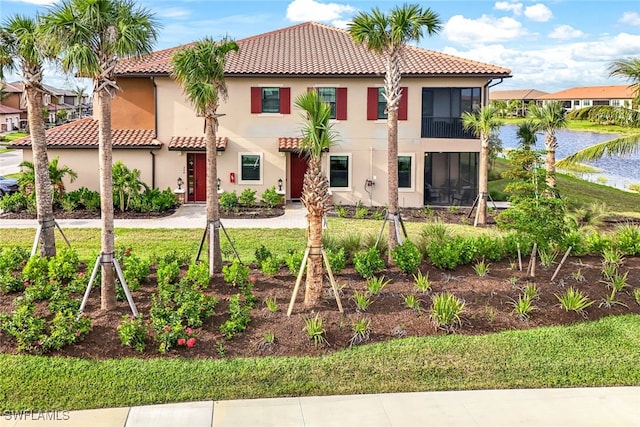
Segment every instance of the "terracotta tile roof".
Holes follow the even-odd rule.
[[[168,148],[169,150],[178,151],[186,150],[195,151],[206,151],[204,137],[199,137],[173,136],[169,144]],[[216,146],[216,151],[225,151],[228,141],[228,137],[217,137]]]
[[[542,91],[534,89],[523,89],[519,90],[508,90],[490,91],[489,96],[489,100],[532,100],[547,94],[547,92]]]
[[[98,122],[90,118],[85,118],[46,130],[47,146],[53,148],[98,148]],[[112,129],[112,142],[114,148],[160,148],[163,144],[154,137],[154,130],[126,129]],[[13,141],[11,145],[17,148],[31,148],[31,138],[28,136],[23,138]]]
[[[576,87],[564,90],[559,92],[547,94],[538,98],[542,100],[563,100],[586,99],[596,100],[621,99],[634,99],[634,91],[632,87],[628,85],[611,85],[609,86],[600,86]]]
[[[18,109],[8,106],[0,104],[0,114],[18,114],[22,112],[22,110]]]
[[[225,71],[227,75],[328,75],[363,76],[380,75],[384,74],[384,60],[361,45],[355,44],[347,31],[313,22],[308,22],[236,41],[240,48],[238,53],[229,53]],[[429,50],[408,46],[402,65],[403,75],[420,76],[461,75],[465,76],[476,75],[495,77],[510,77],[510,70],[505,68],[461,58]],[[118,75],[168,75],[170,71],[170,58],[181,46],[152,53],[142,58],[122,60],[115,69]]]
[[[278,150],[282,152],[291,151],[295,152],[300,151],[300,146],[302,138],[296,137],[279,137],[278,140]]]

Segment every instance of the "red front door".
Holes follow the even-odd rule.
[[[300,199],[302,194],[304,175],[307,169],[307,160],[303,154],[291,152],[290,157],[290,176],[289,178],[291,195],[291,199]]]
[[[193,202],[202,202],[206,201],[206,155],[202,153],[188,153],[187,157],[188,169],[187,180],[188,178],[188,196],[187,200]]]

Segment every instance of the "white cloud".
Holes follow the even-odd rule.
[[[478,19],[474,20],[466,18],[461,15],[457,15],[450,18],[444,26],[442,33],[445,39],[453,42],[465,44],[471,43],[472,44],[493,43],[507,41],[527,35],[527,31],[522,27],[521,23],[512,18],[508,17],[497,18],[485,15]]]
[[[637,12],[625,12],[618,22],[622,24],[625,24],[635,26],[640,26],[640,14]]]
[[[548,36],[549,38],[562,40],[566,40],[578,38],[582,37],[585,35],[582,31],[575,29],[569,25],[561,25],[555,27]]]
[[[614,60],[635,55],[640,51],[640,35],[621,33],[612,37],[608,36],[595,41],[557,44],[524,51],[521,47],[508,48],[501,44],[487,44],[464,51],[449,47],[442,50],[446,53],[474,60],[501,66],[511,69],[513,77],[504,81],[497,89],[517,89],[534,88],[545,91],[553,92],[577,86],[585,86],[619,84],[626,84],[626,81],[609,76],[609,66]]]
[[[313,0],[293,0],[287,7],[286,15],[287,19],[293,22],[303,22],[307,21],[326,22],[330,21],[336,24],[340,24],[344,22],[343,15],[354,12],[356,9],[349,5],[333,3],[323,3]]]
[[[522,13],[522,9],[523,7],[522,3],[514,2],[503,1],[495,2],[494,9],[504,11],[510,11],[515,15],[519,15]]]
[[[553,15],[551,11],[548,7],[541,3],[526,7],[524,12],[525,16],[531,20],[539,22],[546,22],[550,20]]]
[[[160,9],[156,9],[156,12],[159,17],[174,19],[180,19],[189,17],[191,15],[191,11],[189,9],[183,8],[171,7],[173,8]]]

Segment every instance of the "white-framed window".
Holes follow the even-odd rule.
[[[611,106],[615,106],[617,107],[622,105],[622,104],[621,100],[617,99],[612,99],[610,104]]]
[[[591,106],[592,105],[592,101],[590,100],[583,100],[582,102],[582,106],[585,107]]]
[[[398,153],[398,190],[401,192],[411,192],[415,191],[415,153]]]
[[[328,167],[329,185],[332,190],[341,191],[339,190],[350,191],[351,189],[351,176],[352,167],[351,154],[347,153],[333,153],[328,155]]]
[[[238,182],[240,184],[263,184],[263,153],[238,153],[238,169],[239,173]]]

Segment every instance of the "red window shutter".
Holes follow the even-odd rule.
[[[378,120],[378,87],[368,87],[367,90],[367,120]]]
[[[408,116],[408,87],[401,87],[401,96],[399,104],[398,115],[398,120],[407,120]]]
[[[251,113],[254,114],[258,114],[262,112],[262,104],[261,100],[262,92],[260,87],[251,87]]]
[[[279,94],[280,96],[280,113],[283,114],[290,114],[291,112],[291,101],[290,88],[280,88]]]
[[[336,88],[336,120],[347,120],[347,88],[341,88]]]

